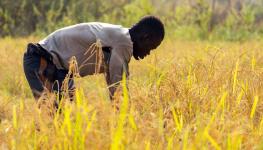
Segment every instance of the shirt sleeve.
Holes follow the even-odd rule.
[[[125,72],[127,79],[129,75],[129,71],[128,64],[130,60],[131,55],[124,50],[126,49],[117,48],[116,49],[112,49],[112,52],[109,64],[109,67],[106,76],[107,83],[109,87],[110,96],[111,98],[114,94],[119,84],[122,79],[122,75],[124,71],[124,74]]]

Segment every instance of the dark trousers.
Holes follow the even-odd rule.
[[[43,59],[43,56],[36,52],[40,50],[36,47],[28,46],[27,50],[24,55],[23,61],[23,65],[26,78],[32,91],[34,97],[37,99],[43,94],[45,87],[44,83],[40,80],[40,75],[39,73],[41,56]],[[65,78],[68,73],[68,70],[65,70],[57,69],[53,63],[53,62],[47,60],[48,64],[44,71],[44,73],[50,70],[51,70],[52,74],[48,73],[48,77],[44,75],[50,82],[52,86],[52,87],[49,92],[59,92],[59,99],[61,99],[62,95],[62,84]],[[74,81],[71,74],[71,76],[68,83],[67,90],[72,93],[66,93],[72,98],[74,93],[73,93],[75,88],[74,85]]]

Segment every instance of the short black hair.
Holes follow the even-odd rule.
[[[162,41],[165,35],[164,25],[161,20],[158,17],[150,15],[144,17],[130,29],[140,33],[145,33],[150,34],[150,36],[154,37],[155,40]]]
[[[133,43],[133,55],[136,60],[142,59],[146,56],[150,54],[150,51],[156,48],[160,45],[160,44],[164,38],[165,35],[164,26],[160,19],[154,16],[145,16],[138,22],[129,29],[129,32],[131,36],[131,39]]]

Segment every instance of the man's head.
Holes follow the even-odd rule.
[[[132,27],[131,27],[129,31],[133,42],[133,55],[136,60],[142,59],[146,56],[149,55],[151,50],[155,49],[159,46],[163,39],[165,34],[164,27],[163,23],[156,17],[154,16],[147,16],[145,17],[144,17],[137,23]]]

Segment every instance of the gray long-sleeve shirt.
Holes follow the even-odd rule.
[[[128,75],[128,64],[132,56],[133,46],[130,35],[128,29],[118,25],[107,24],[107,23],[92,22],[90,23],[83,23],[70,26],[57,30],[38,43],[49,52],[53,57],[53,61],[57,68],[62,69],[69,69],[69,62],[72,56],[75,56],[78,64],[80,75],[81,76],[91,75],[95,73],[96,55],[92,55],[92,53],[87,51],[92,44],[99,40],[101,43],[102,47],[109,47],[111,50],[111,55],[109,61],[108,68],[109,70],[107,80],[108,85],[110,85],[119,82],[122,78],[122,74],[124,70]],[[116,88],[110,88],[111,95],[113,94]],[[104,72],[106,70],[101,69],[100,72]]]

